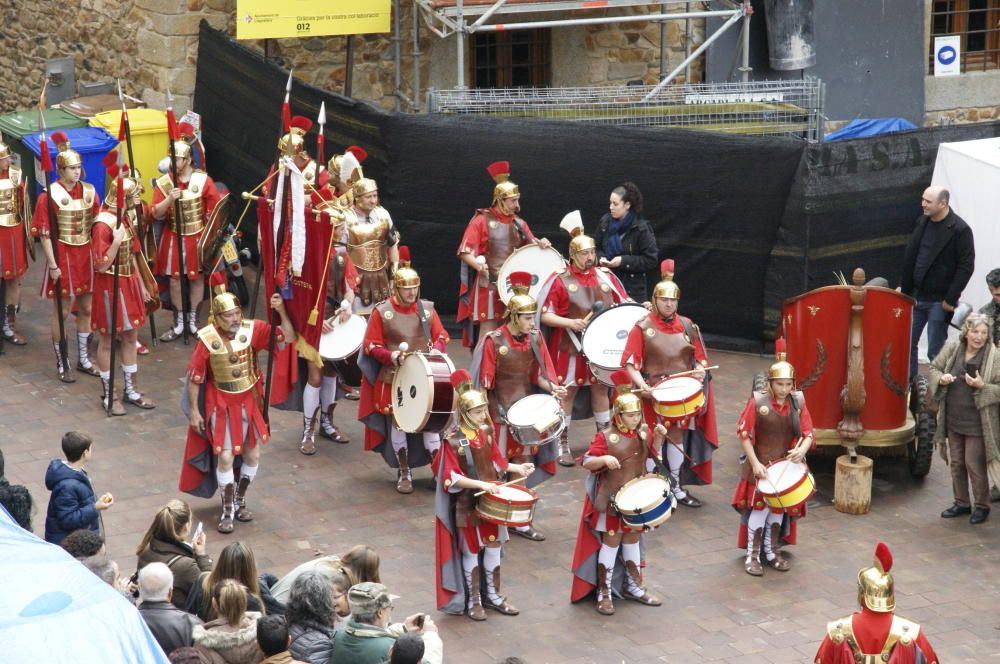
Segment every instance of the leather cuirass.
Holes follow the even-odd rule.
[[[462,444],[463,437],[467,436],[470,432],[460,429],[455,436],[448,438],[446,444],[451,445],[459,464],[462,474],[470,478],[474,477],[485,482],[496,481],[500,479],[493,461],[493,432],[480,436],[484,443],[479,447],[474,447],[471,443],[471,435],[466,441],[470,443],[467,447]],[[475,491],[467,488],[456,495],[456,525],[460,527],[478,524],[478,519],[475,507],[477,499],[474,495]],[[472,458],[475,473],[470,472],[467,451]]]
[[[491,407],[499,404],[505,411],[518,400],[532,393],[532,370],[535,359],[534,354],[529,344],[525,350],[518,350],[508,344],[507,339],[501,329],[490,332],[489,336],[495,346],[496,366],[492,393],[495,398],[491,401]]]
[[[490,210],[485,210],[483,213],[487,221],[488,238],[487,243],[487,248],[485,256],[491,281],[495,281],[503,264],[513,251],[523,245],[524,241],[521,237],[515,225],[523,222],[516,217],[511,223],[503,223],[496,218]]]
[[[580,284],[575,274],[568,268],[561,272],[558,276],[567,292],[569,305],[566,317],[570,319],[580,319],[584,318],[592,313],[595,302],[600,301],[604,304],[604,310],[614,306],[614,294],[609,284],[598,277],[599,286],[596,288],[586,287]],[[569,334],[564,333],[561,337],[559,349],[563,353],[577,352]]]
[[[690,370],[694,364],[695,349],[686,332],[678,333],[665,333],[655,327],[655,323],[646,317],[636,323],[645,336],[644,340],[645,356],[643,360],[643,373],[652,380],[675,373]]]
[[[620,463],[620,468],[613,470],[606,470],[597,495],[597,503],[595,507],[599,510],[603,510],[609,501],[625,483],[646,472],[646,461],[648,449],[648,444],[643,436],[647,437],[651,435],[647,426],[643,425],[638,430],[637,435],[627,435],[620,432],[613,426],[605,431],[608,453],[618,459]]]
[[[412,313],[402,314],[395,310],[390,300],[385,300],[376,305],[371,315],[379,315],[382,320],[383,334],[386,348],[392,351],[396,351],[401,343],[406,342],[410,352],[428,352],[428,341],[416,311]],[[385,383],[392,383],[395,367],[389,366],[382,366],[378,377]],[[429,325],[433,315],[433,303],[425,300],[418,300],[418,306],[422,307]]]

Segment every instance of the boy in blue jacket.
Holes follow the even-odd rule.
[[[45,485],[51,492],[45,524],[45,540],[58,545],[67,535],[75,530],[84,528],[100,533],[100,511],[108,509],[114,502],[111,493],[106,493],[97,500],[89,478],[84,468],[92,457],[92,439],[82,432],[70,431],[62,437],[62,449],[66,460],[53,459],[46,470]]]

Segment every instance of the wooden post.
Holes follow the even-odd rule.
[[[838,457],[836,461],[834,492],[834,506],[837,511],[849,514],[866,514],[870,511],[873,462],[871,458],[859,454],[854,460],[847,454]]]

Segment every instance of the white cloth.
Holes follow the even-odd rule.
[[[282,168],[279,172],[274,205],[274,215],[273,228],[275,247],[278,247],[278,232],[280,227],[283,210],[285,176],[289,172],[292,208],[291,231],[291,268],[293,275],[300,276],[306,253],[305,222],[305,204],[304,177],[291,158],[283,157],[281,161]]]

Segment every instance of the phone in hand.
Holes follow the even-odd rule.
[[[193,541],[197,540],[200,535],[202,534],[203,530],[203,523],[199,521],[194,532],[192,540]]]
[[[975,376],[979,370],[979,365],[975,363],[966,363],[965,367],[965,371],[966,375],[968,375],[970,379],[975,377]]]
[[[426,614],[421,613],[415,618],[414,623],[418,629],[422,629],[424,625]]]

